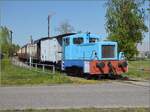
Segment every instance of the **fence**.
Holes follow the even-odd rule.
[[[140,60],[129,61],[129,69],[128,74],[133,77],[145,79],[150,79],[150,75],[149,77],[150,71],[150,60],[149,59],[145,59],[144,61],[144,59],[140,59]]]
[[[38,72],[46,72],[44,73],[48,72],[48,73],[52,71],[52,74],[55,74],[56,70],[55,71],[55,66],[54,65],[44,64],[35,63],[25,62],[24,63],[19,61],[18,59],[14,58],[11,59],[12,63],[13,64],[17,66],[26,68],[30,70],[34,70]]]
[[[34,67],[37,72],[39,69],[40,68],[42,68],[42,71],[44,72],[48,71],[45,69],[47,68],[51,69],[52,67],[52,72],[54,75],[55,71],[55,66],[54,65],[44,64],[35,63],[25,62],[25,64],[29,65],[29,69],[32,69]],[[38,67],[39,67],[39,68],[38,69]]]

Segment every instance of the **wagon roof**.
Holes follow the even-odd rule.
[[[77,33],[65,33],[67,34],[63,34],[51,37],[44,37],[39,39],[35,41],[33,42],[36,43],[37,43],[43,40],[45,40],[55,38],[63,38],[63,37],[76,34]]]

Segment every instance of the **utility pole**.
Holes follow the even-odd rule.
[[[32,34],[30,37],[30,43],[33,44]]]
[[[30,45],[29,50],[29,60],[30,68],[31,70],[32,62],[32,54],[31,49],[33,46],[33,42],[32,35],[30,36],[30,40],[29,47]]]
[[[13,53],[12,50],[13,50],[12,47],[12,35],[13,33],[11,29],[10,32],[10,37],[11,45],[11,49],[10,54],[12,58]]]
[[[55,14],[49,14],[48,17],[48,37],[50,37],[50,23],[51,17]]]
[[[12,46],[12,34],[13,34],[12,30],[10,30],[10,34],[11,44]]]
[[[148,21],[149,23],[148,31],[149,35],[149,51],[148,55],[150,56],[150,21]],[[150,10],[149,8],[148,15],[148,20],[150,20]],[[150,5],[150,0],[149,2],[149,7]]]
[[[48,38],[50,36],[49,32],[51,31],[49,31],[50,27],[50,17],[52,16],[48,15]]]

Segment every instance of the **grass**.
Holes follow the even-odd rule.
[[[127,74],[126,72],[126,75],[132,78],[147,79],[149,80],[150,78],[150,60],[140,60],[138,61],[131,61],[127,62],[129,63],[129,69]],[[147,70],[144,70],[145,69]]]
[[[150,110],[150,108],[82,108],[80,109],[50,109],[36,110],[32,109],[24,110],[10,110],[0,111],[1,112],[149,112]]]
[[[68,77],[61,74],[62,73],[57,72],[54,74],[46,73],[42,72],[38,72],[36,71],[23,68],[12,65],[9,59],[3,59],[1,62],[1,84],[2,86],[9,85],[26,85],[43,84],[57,84],[68,83],[72,83],[72,82]]]
[[[65,84],[69,83],[78,84],[91,84],[103,82],[105,81],[92,80],[88,80],[81,78],[67,76],[62,73],[58,72],[54,73],[56,74],[51,74],[51,71],[47,70],[46,70],[45,74],[41,69],[38,69],[38,73],[35,69],[30,70],[25,68],[19,67],[11,64],[10,59],[4,59],[0,62],[1,68],[0,76],[1,81],[0,79],[1,86],[6,86],[23,85],[41,85],[58,84]]]
[[[0,80],[1,86],[14,85],[41,85],[58,84],[70,83],[77,84],[92,84],[105,82],[107,80],[100,80],[102,81],[96,80],[87,80],[83,78],[73,77],[66,76],[63,74],[59,72],[54,73],[56,74],[51,74],[50,71],[47,71],[45,74],[40,68],[39,71],[41,70],[41,72],[38,72],[34,70],[31,70],[27,69],[12,65],[10,61],[10,60],[5,58],[0,62],[1,68],[0,77],[1,75]],[[128,73],[124,74],[131,78],[150,79],[150,71],[148,71],[140,70],[141,68],[145,69],[149,69],[150,70],[150,60],[143,60],[139,61],[129,61],[129,69]]]
[[[111,82],[111,81],[107,79],[103,80],[105,79],[101,80],[97,80],[99,79],[93,80],[95,79],[91,80],[93,79],[89,80],[79,77],[70,77],[69,76],[70,80],[73,80],[71,81],[75,84],[91,84],[102,83],[108,81],[106,82]]]

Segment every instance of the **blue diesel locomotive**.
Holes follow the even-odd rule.
[[[88,33],[82,34],[78,34],[80,33],[72,35],[71,35],[64,37],[63,36],[62,55],[62,70],[63,70],[72,75],[75,74],[73,75],[89,74],[89,76],[98,76],[108,74],[116,75],[120,75],[123,73],[128,71],[128,67],[127,62],[125,59],[124,54],[123,52],[118,52],[118,49],[117,42],[107,41],[103,41],[101,37],[98,35]]]

